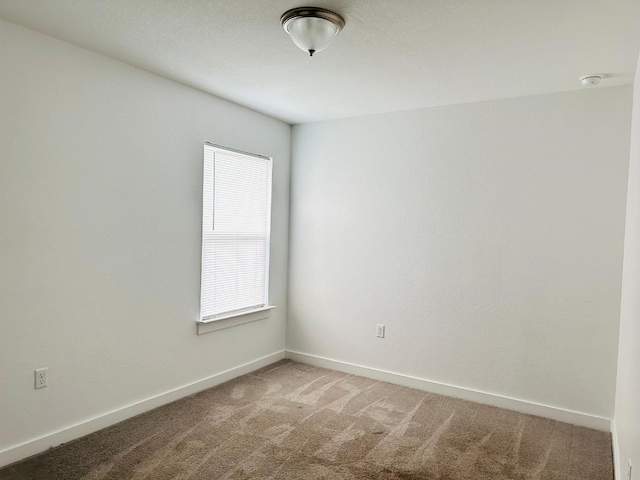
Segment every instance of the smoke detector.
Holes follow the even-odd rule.
[[[603,76],[599,74],[591,74],[593,75],[588,75],[580,77],[580,81],[584,87],[597,86],[600,82],[602,80]]]

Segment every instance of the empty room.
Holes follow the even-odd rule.
[[[640,79],[635,77],[640,53],[640,2],[636,0],[398,0],[340,0],[299,3],[288,0],[0,0],[0,480],[25,479],[640,480]]]

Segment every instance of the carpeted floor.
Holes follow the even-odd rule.
[[[209,390],[162,407],[0,470],[0,479],[205,479],[209,480],[226,479],[347,479],[520,480],[613,480],[610,434],[558,422],[464,401],[288,361],[283,361]]]

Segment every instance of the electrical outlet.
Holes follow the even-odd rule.
[[[381,324],[377,324],[377,337],[382,338],[386,337],[385,336],[385,325]]]
[[[631,459],[628,459],[628,475],[627,480],[632,480],[632,464]]]
[[[47,387],[47,378],[48,368],[41,368],[35,370],[35,383],[34,388],[37,389],[43,388]]]

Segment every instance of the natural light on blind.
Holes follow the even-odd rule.
[[[210,320],[263,307],[267,305],[268,287],[271,182],[271,159],[205,145],[204,159],[203,217],[201,300],[201,320]]]

